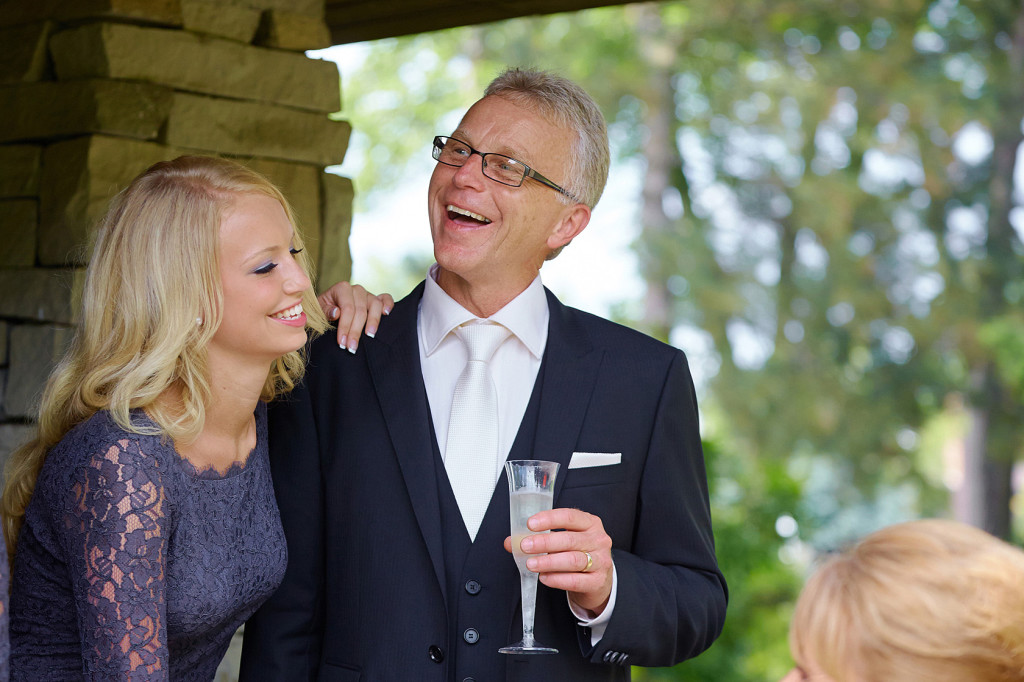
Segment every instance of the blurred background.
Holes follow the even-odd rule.
[[[338,117],[351,122],[354,134],[343,166],[328,169],[354,179],[356,199],[351,238],[354,282],[401,297],[423,276],[432,259],[425,211],[431,138],[451,131],[487,82],[508,64],[555,70],[581,83],[600,102],[609,123],[613,160],[609,185],[587,231],[541,272],[546,284],[566,302],[650,333],[686,351],[697,383],[719,559],[732,591],[725,634],[707,653],[674,669],[634,670],[634,680],[753,682],[777,680],[791,665],[785,638],[793,601],[815,558],[883,525],[919,517],[956,517],[1016,542],[1021,538],[1021,398],[1024,391],[1024,246],[1024,166],[1019,161],[1024,111],[1024,7],[1018,2],[793,0],[763,4],[730,0],[692,0],[625,5],[340,46],[307,54],[339,63],[345,107]]]

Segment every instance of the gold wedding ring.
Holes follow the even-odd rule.
[[[587,561],[586,566],[580,571],[585,573],[589,571],[593,564],[593,557],[589,551],[582,551],[586,555]]]

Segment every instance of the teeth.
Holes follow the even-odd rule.
[[[447,211],[466,216],[484,223],[490,223],[491,220],[483,216],[453,205],[447,205]]]
[[[302,305],[300,303],[272,316],[273,318],[282,319],[290,319],[298,317],[303,311]]]

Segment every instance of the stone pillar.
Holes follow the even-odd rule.
[[[320,284],[349,278],[350,262],[347,244],[352,202],[351,182],[324,173],[324,167],[342,162],[351,132],[348,123],[329,117],[340,108],[340,80],[335,64],[306,58],[302,51],[330,45],[322,0],[7,0],[0,4],[0,161],[0,435],[0,461],[27,436],[44,380],[69,340],[76,317],[75,293],[88,257],[85,248],[89,233],[114,193],[152,163],[187,153],[220,154],[249,164],[275,181],[292,203],[309,248],[317,257]]]

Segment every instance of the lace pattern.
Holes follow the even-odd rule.
[[[267,463],[265,405],[257,409],[257,445],[244,465],[232,468],[224,477],[196,469],[178,455],[169,441],[122,431],[106,413],[100,413],[72,430],[48,455],[26,514],[16,557],[11,604],[11,675],[14,680],[63,679],[211,680],[234,632],[281,582],[286,561],[286,551]]]
[[[9,617],[8,602],[9,580],[9,567],[7,549],[2,530],[0,530],[0,682],[8,682],[9,676],[9,658],[10,654],[9,635]]]
[[[85,467],[77,472],[64,522],[72,575],[79,576],[74,589],[77,603],[89,605],[78,612],[80,632],[93,650],[86,654],[93,672],[107,678],[137,672],[141,678],[151,679],[157,671],[167,670],[163,560],[166,541],[165,495],[158,464],[142,452],[137,441],[121,439],[101,453],[94,455]]]

